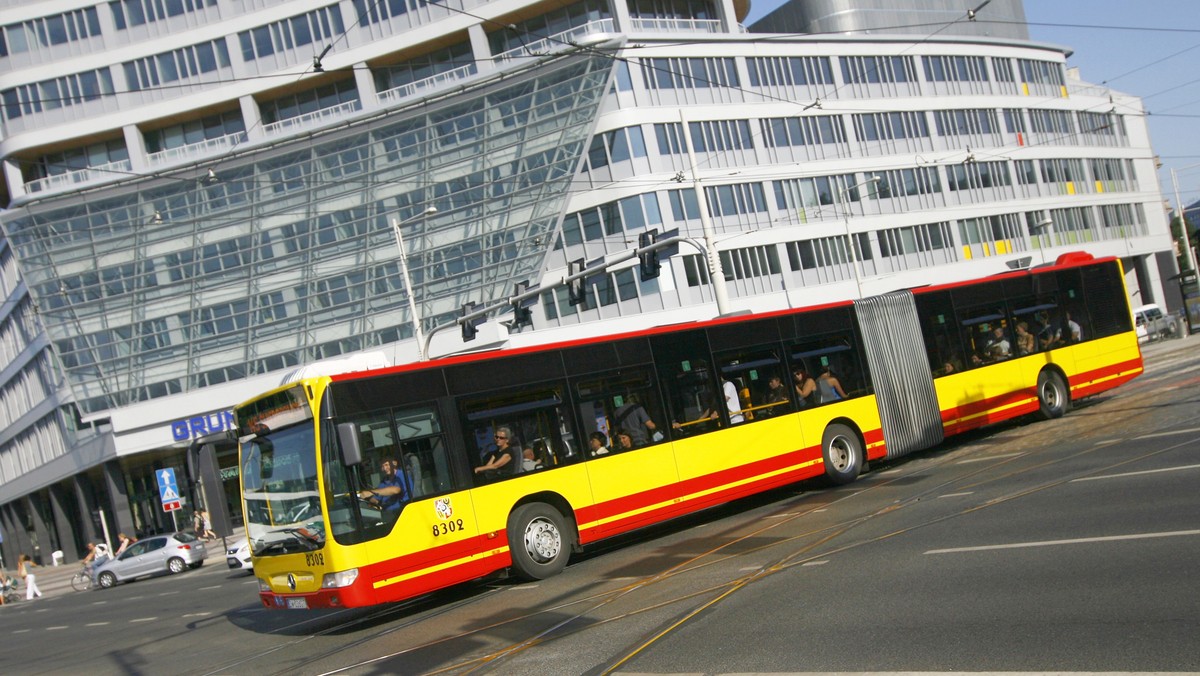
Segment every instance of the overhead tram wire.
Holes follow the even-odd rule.
[[[639,61],[635,63],[633,58],[618,56],[590,48],[585,50],[596,52],[611,59],[668,73],[683,78],[723,87],[765,100],[801,106],[803,111],[813,107],[805,103],[740,87],[727,87],[723,84],[665,68],[649,66]],[[94,170],[138,178],[163,178],[191,183],[194,179],[176,176],[178,169],[172,169],[149,172],[129,172],[105,168],[88,168]],[[492,24],[501,28],[521,32],[533,38],[551,40],[553,36],[543,36],[535,32],[523,29],[517,29],[511,24],[503,24],[498,21],[484,18],[466,11],[431,1],[430,4],[474,18],[482,22]],[[1060,24],[1028,24],[1118,30],[1189,32],[1200,32],[1200,29],[1142,28],[1111,26]],[[948,22],[921,24],[904,24],[886,29],[931,26],[940,26],[937,30],[926,36],[909,48],[931,39],[954,24],[963,22],[965,17]],[[238,78],[217,80],[220,84],[258,79],[292,77],[293,74],[267,74]],[[233,155],[241,141],[219,155],[204,159],[202,164],[213,165]],[[138,91],[149,91],[180,88],[199,87],[209,83],[191,83],[193,84],[163,85]],[[774,35],[766,35],[761,40],[768,41],[821,34],[790,34],[786,36]],[[861,112],[868,113],[885,113],[898,111],[864,109],[838,109],[839,113]],[[330,48],[348,37],[349,29],[345,29],[322,53],[327,53]],[[979,23],[1019,24],[1021,22],[1008,22],[986,19],[975,19]],[[384,1],[376,0],[364,11],[371,12]],[[761,140],[761,133],[752,128],[751,133],[755,140]],[[297,80],[310,73],[312,69],[311,64],[304,72],[300,73]],[[834,95],[847,85],[845,83],[832,91]],[[363,15],[359,15],[351,25],[356,24]],[[1171,117],[1195,117],[1184,115],[1177,115]],[[255,124],[264,124],[260,118]],[[247,138],[249,133],[254,127],[246,130]],[[112,96],[121,94],[115,91]],[[569,46],[569,42],[561,41]]]

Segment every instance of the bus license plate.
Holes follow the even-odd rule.
[[[308,607],[306,598],[287,598],[287,605],[288,609],[307,609]]]

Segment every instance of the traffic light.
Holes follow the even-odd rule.
[[[527,292],[530,286],[528,281],[517,282],[514,291],[514,298],[512,302],[513,315],[512,326],[514,328],[523,326],[528,324],[532,324],[532,311],[530,307],[531,299],[521,298],[521,296]]]
[[[642,282],[659,277],[661,266],[659,259],[659,253],[657,249],[653,249],[648,251],[639,251],[640,271],[640,275]],[[655,244],[658,232],[657,229],[652,229],[639,234],[639,250],[643,250],[653,246]]]
[[[477,336],[477,324],[481,322],[482,318],[467,319],[466,317],[473,312],[476,304],[473,302],[469,302],[462,305],[463,320],[461,318],[462,342],[470,342]]]
[[[569,304],[573,306],[582,304],[586,302],[585,293],[584,277],[579,277],[574,279],[570,279],[580,273],[585,269],[585,263],[583,259],[579,259],[568,263],[568,281],[567,283]]]

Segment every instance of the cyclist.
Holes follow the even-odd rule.
[[[89,542],[86,546],[89,552],[82,561],[84,570],[95,584],[95,571],[96,567],[103,563],[109,558],[107,545],[103,543],[96,544]]]

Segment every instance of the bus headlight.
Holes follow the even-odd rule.
[[[322,581],[322,588],[327,589],[346,587],[354,583],[358,575],[358,568],[348,570],[325,574]]]
[[[271,592],[272,590],[270,585],[267,581],[262,578],[257,578],[259,588],[260,592]]]

